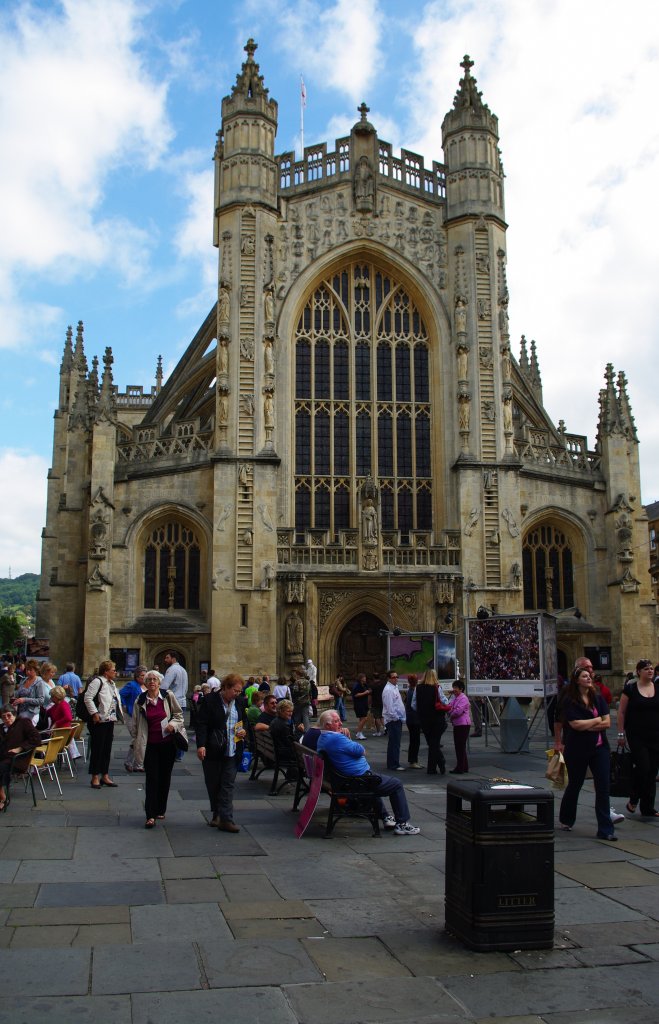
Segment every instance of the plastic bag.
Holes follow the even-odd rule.
[[[568,778],[567,771],[563,754],[551,748],[546,751],[548,763],[545,773],[545,777],[549,780],[553,788],[562,789],[567,785]]]
[[[249,771],[251,766],[252,760],[252,753],[248,750],[244,750],[241,759],[238,769],[239,772],[245,773]]]

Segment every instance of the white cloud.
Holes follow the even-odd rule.
[[[47,460],[37,455],[5,448],[0,450],[0,478],[4,483],[6,492],[15,495],[15,500],[0,502],[0,575],[5,576],[10,566],[14,577],[26,572],[40,573],[40,557],[39,544],[34,538],[39,538],[46,519]]]
[[[511,335],[537,339],[546,407],[554,418],[564,417],[569,432],[586,434],[594,446],[598,395],[606,362],[626,371],[633,408],[642,443],[656,439],[653,386],[656,378],[659,310],[656,282],[655,240],[659,232],[659,208],[653,198],[659,174],[659,136],[654,119],[648,117],[650,98],[659,94],[659,25],[653,0],[642,0],[625,10],[612,0],[556,1],[540,5],[518,0],[486,0],[458,5],[428,4],[414,37],[425,87],[420,91],[418,72],[405,83],[416,137],[407,145],[437,159],[441,151],[440,118],[449,107],[461,73],[459,62],[466,51],[477,62],[473,70],[485,101],[500,118],[501,145],[506,175]],[[641,451],[645,501],[659,497],[659,450],[646,442]],[[428,116],[429,92],[439,98],[435,116]]]
[[[279,28],[278,45],[296,62],[292,70],[303,75],[308,89],[315,84],[324,88],[330,86],[346,94],[355,102],[361,101],[382,62],[381,41],[384,18],[377,0],[362,0],[358,4],[351,0],[337,0],[330,4],[316,0],[297,0],[287,4],[283,12],[279,3],[252,5],[255,15],[265,7],[275,18]]]
[[[217,284],[218,251],[212,246],[212,219],[214,184],[214,174],[213,170],[197,172],[190,170],[180,175],[178,185],[185,198],[187,214],[176,230],[174,242],[180,258],[198,263],[200,271],[200,287],[195,295],[190,297],[178,307],[179,316],[187,316],[195,312],[206,314],[216,298]]]
[[[149,251],[143,230],[103,213],[104,186],[109,174],[122,164],[149,170],[157,165],[172,136],[165,109],[167,86],[151,79],[139,56],[140,20],[145,10],[132,0],[65,0],[56,8],[46,9],[26,4],[17,7],[0,22],[0,94],[12,99],[0,105],[0,150],[12,156],[0,163],[0,221],[3,226],[3,243],[0,258],[0,313],[4,326],[0,346],[19,346],[29,340],[25,321],[48,319],[48,310],[23,311],[19,275],[44,271],[63,280],[108,264],[130,281],[138,279]]]

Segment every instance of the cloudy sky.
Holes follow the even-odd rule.
[[[659,335],[658,242],[659,122],[659,22],[655,0],[451,0],[359,0],[42,0],[32,3],[5,1],[0,11],[0,342],[2,373],[0,453],[0,576],[37,570],[61,353],[67,325],[84,320],[87,357],[113,346],[115,383],[151,385],[159,352],[170,371],[214,302],[216,252],[212,246],[212,155],[222,96],[230,92],[249,35],[259,42],[257,58],[279,110],[278,152],[300,147],[299,80],[306,81],[305,143],[332,142],[357,120],[356,106],[364,99],[381,138],[441,161],[441,119],[452,104],[463,55],[469,52],[483,97],[498,117],[506,179],[511,336],[537,340],[547,411],[594,445],[598,395],[607,362],[625,371],[641,443],[643,502],[659,500],[659,417],[655,411]]]

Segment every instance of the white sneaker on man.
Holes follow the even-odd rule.
[[[386,815],[383,820],[383,827],[388,830],[391,829],[395,829],[396,825],[395,819],[393,815]]]
[[[616,824],[624,820],[625,820],[625,815],[618,812],[611,808],[610,811],[610,819],[612,824]]]
[[[420,833],[420,828],[412,825],[408,822],[401,823],[396,823],[394,834],[400,836],[405,836],[416,835]]]
[[[364,733],[360,732],[356,733],[355,738],[360,740],[364,740],[367,738]]]

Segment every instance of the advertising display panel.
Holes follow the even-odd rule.
[[[544,613],[533,613],[528,615],[494,616],[482,619],[470,618],[465,621],[465,639],[468,690],[469,696],[522,697],[549,696],[555,692],[557,676],[556,622],[553,617]]]

